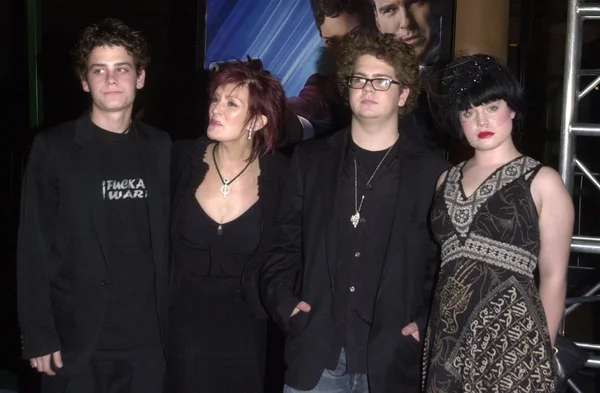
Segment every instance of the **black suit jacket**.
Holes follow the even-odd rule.
[[[336,265],[336,195],[339,185],[343,160],[349,138],[349,131],[343,130],[326,139],[316,140],[298,146],[292,157],[288,179],[278,220],[279,229],[263,268],[262,279],[264,301],[270,313],[287,334],[286,349],[286,384],[301,390],[310,390],[316,385],[323,371],[334,337],[334,281]],[[416,321],[420,329],[420,338],[424,337],[430,297],[438,264],[437,249],[431,240],[428,223],[428,214],[438,176],[450,165],[433,152],[401,140],[399,157],[401,170],[395,211],[389,212],[394,218],[380,277],[374,308],[374,318],[368,345],[368,368],[370,391],[376,393],[418,392],[420,385],[420,344],[410,336],[406,337],[401,334],[401,329],[412,321]],[[290,314],[300,300],[308,302],[312,308],[308,313],[301,312],[290,319]]]
[[[65,375],[73,375],[85,367],[93,350],[103,324],[108,298],[106,288],[111,285],[106,278],[109,263],[107,245],[107,229],[105,223],[98,152],[91,140],[93,129],[89,113],[77,119],[38,134],[34,140],[23,184],[17,258],[18,308],[20,326],[22,334],[23,356],[26,359],[61,351],[64,367],[59,371]],[[144,161],[150,231],[155,275],[157,309],[163,342],[167,334],[168,270],[167,236],[169,215],[169,172],[171,141],[165,132],[136,121],[134,125]]]
[[[262,219],[262,229],[260,243],[256,250],[246,265],[240,281],[240,289],[242,297],[247,303],[257,319],[266,319],[268,316],[262,305],[258,286],[260,270],[264,260],[266,251],[275,232],[275,221],[287,173],[289,159],[278,153],[275,153],[259,157],[260,174],[258,181],[259,202]],[[173,158],[172,175],[174,190],[172,198],[173,204],[172,220],[170,233],[171,241],[171,257],[174,262],[174,278],[173,291],[178,291],[177,274],[185,274],[185,271],[178,271],[175,256],[178,252],[181,240],[180,233],[180,220],[183,213],[177,212],[178,202],[186,190],[191,187],[197,189],[204,179],[209,168],[204,161],[204,156],[210,141],[205,136],[195,140],[180,140],[175,142],[173,146]]]

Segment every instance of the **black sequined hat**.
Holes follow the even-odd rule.
[[[507,103],[518,115],[522,114],[524,107],[524,94],[522,88],[517,80],[507,68],[491,56],[484,54],[477,54],[457,58],[432,77],[428,92],[429,104],[433,116],[440,127],[453,133],[461,133],[458,118],[459,112],[472,106],[476,106],[499,99],[504,99]]]
[[[497,61],[489,55],[484,55],[480,54],[478,55],[466,56],[458,58],[447,66],[443,73],[441,80],[441,93],[456,96],[463,94],[475,85],[481,83],[484,76],[502,71],[502,69]]]

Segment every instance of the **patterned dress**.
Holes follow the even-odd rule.
[[[436,193],[431,215],[432,229],[441,247],[442,261],[425,342],[424,379],[425,390],[429,393],[474,392],[554,392],[554,360],[545,316],[534,278],[540,246],[537,210],[530,192],[531,182],[542,164],[528,157],[521,156],[498,168],[470,196],[466,196],[461,181],[464,162],[450,169],[445,181]]]

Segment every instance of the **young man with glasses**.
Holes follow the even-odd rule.
[[[351,393],[418,392],[420,385],[421,340],[425,329],[430,295],[437,265],[436,248],[432,244],[427,224],[429,208],[437,178],[449,165],[433,153],[410,142],[399,128],[399,119],[415,107],[419,90],[419,63],[409,45],[389,33],[381,36],[354,34],[342,40],[337,78],[341,94],[346,97],[352,112],[351,126],[325,139],[312,141],[299,146],[294,153],[279,218],[281,228],[274,236],[273,244],[263,270],[264,301],[268,309],[287,334],[285,393],[308,392],[346,392]]]

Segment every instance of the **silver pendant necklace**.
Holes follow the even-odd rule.
[[[363,205],[364,200],[365,196],[364,193],[361,197],[360,204],[358,203],[357,164],[355,156],[353,159],[355,180],[354,184],[355,202],[355,214],[351,215],[350,220],[355,229],[357,228],[361,217],[360,212]],[[399,135],[396,140],[388,149],[384,156],[380,161],[372,174],[366,184],[365,188],[368,188],[375,175],[380,167],[383,163],[395,144],[399,137]]]
[[[220,188],[220,191],[224,199],[227,197],[231,190],[229,185],[235,181],[239,177],[243,174],[253,161],[253,160],[249,161],[239,174],[237,174],[232,180],[227,177],[223,177],[219,169],[216,158],[216,151],[218,144],[218,142],[213,148],[212,154],[213,158],[213,162],[218,175],[220,179],[223,184]]]

